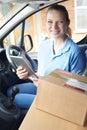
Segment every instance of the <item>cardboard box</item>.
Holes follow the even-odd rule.
[[[62,119],[79,125],[84,126],[87,121],[87,91],[87,77],[83,77],[78,75],[72,74],[71,73],[58,70],[56,70],[49,75],[42,78],[41,78],[39,83],[38,88],[35,105],[36,105],[36,108],[48,113]]]
[[[87,126],[80,126],[70,122],[57,117],[43,111],[40,111],[40,110],[36,108],[35,103],[34,103],[29,110],[22,123],[20,126],[19,130],[87,130]]]

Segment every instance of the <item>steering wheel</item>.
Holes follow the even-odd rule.
[[[21,58],[23,59],[21,60],[25,59],[30,66],[33,71],[36,71],[34,70],[35,66],[35,62],[30,58],[30,56],[25,53],[24,50],[19,47],[14,45],[10,45],[7,49],[6,47],[6,55],[9,62],[16,71],[17,65],[18,64],[14,62],[16,62],[17,59],[18,61],[18,57]],[[15,57],[15,61],[12,60],[12,57]],[[22,64],[21,63],[21,65],[22,65]]]

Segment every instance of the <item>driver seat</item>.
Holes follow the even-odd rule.
[[[86,66],[85,70],[83,74],[83,76],[87,76],[87,34],[81,41],[77,42],[77,44],[81,49],[81,51],[82,49],[84,53],[85,51],[86,59]]]

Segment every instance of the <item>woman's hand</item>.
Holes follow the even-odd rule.
[[[21,79],[27,79],[29,75],[28,71],[26,69],[21,66],[20,66],[16,69],[16,73],[20,80]]]
[[[35,77],[35,75],[30,76],[28,78],[33,81],[33,82],[37,87],[38,85],[38,79],[39,78]]]
[[[16,73],[20,80],[21,79],[29,79],[33,81],[36,86],[38,86],[38,77],[37,79],[34,75],[30,76],[29,75],[28,71],[24,68],[21,66],[20,66],[16,69]]]

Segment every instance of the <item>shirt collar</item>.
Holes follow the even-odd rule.
[[[57,55],[60,55],[65,53],[69,50],[71,45],[70,38],[68,37],[64,46],[58,51]]]

